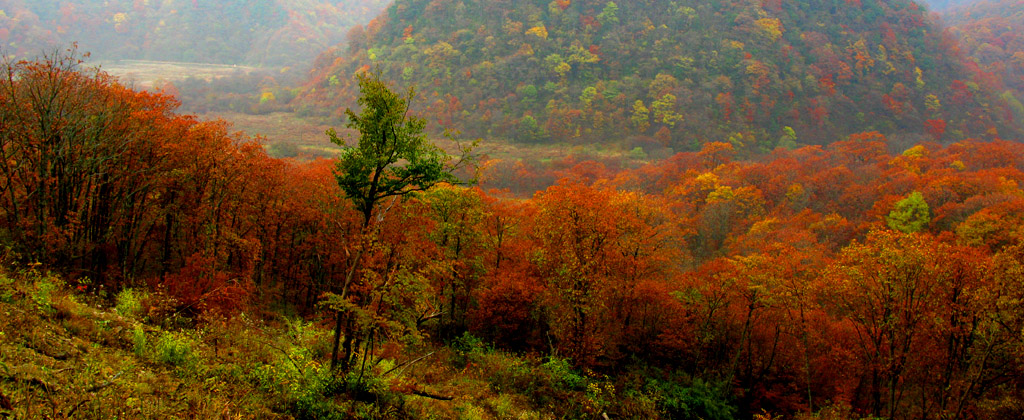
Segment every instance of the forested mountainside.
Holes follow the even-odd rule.
[[[304,66],[327,47],[342,41],[350,26],[366,23],[388,4],[385,0],[113,0],[36,1],[32,0],[0,0],[0,46],[9,54],[25,58],[78,41],[81,50],[93,52],[95,59],[144,59],[229,64],[242,64],[276,66]]]
[[[173,98],[131,89],[66,57],[8,65],[0,81],[0,184],[0,262],[0,334],[0,412],[31,419],[48,412],[103,418],[215,417],[221,413],[268,412],[301,418],[563,418],[598,419],[917,418],[921,412],[952,419],[1015,419],[1024,404],[1024,316],[1019,307],[1024,295],[1024,145],[1018,142],[966,140],[945,146],[927,142],[894,154],[892,140],[877,132],[859,133],[827,146],[807,146],[742,161],[731,143],[716,142],[637,169],[612,171],[595,162],[581,162],[559,175],[561,181],[525,200],[447,184],[362,208],[357,189],[370,176],[334,160],[294,161],[269,158],[258,144],[232,133],[224,123],[175,114]],[[98,312],[77,302],[116,303],[118,314]],[[415,175],[411,169],[387,180],[394,183]],[[403,127],[415,135],[421,121]],[[422,169],[422,155],[407,158]],[[335,351],[343,327],[343,353]],[[85,296],[71,296],[61,283]]]
[[[1001,90],[1002,99],[1007,103],[1017,119],[1024,115],[1024,107],[1021,103],[1024,98],[1024,31],[1024,2],[1009,0],[987,0],[947,12],[943,16],[951,34],[957,38],[962,50],[969,59],[968,65],[973,66],[976,72],[986,85],[993,86]]]
[[[631,142],[635,145],[693,150],[708,141],[727,141],[744,151],[766,151],[780,145],[825,144],[857,131],[878,130],[891,136],[944,141],[973,137],[1016,137],[1019,125],[1004,103],[963,64],[955,45],[915,2],[898,0],[823,1],[645,1],[569,0],[543,1],[399,0],[364,28],[354,30],[347,47],[338,47],[319,57],[305,97],[307,108],[339,112],[355,98],[354,72],[379,69],[384,79],[417,86],[425,97],[420,104],[438,127],[456,127],[471,136],[500,136],[523,142]]]

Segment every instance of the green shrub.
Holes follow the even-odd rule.
[[[133,317],[137,318],[145,313],[144,306],[142,302],[147,296],[144,292],[140,292],[129,288],[127,288],[120,291],[115,298],[116,302],[115,309],[120,315],[128,317]]]
[[[285,318],[288,335],[297,346],[308,348],[313,359],[325,357],[330,350],[330,340],[326,339],[327,331],[317,327],[313,322],[308,322],[304,321],[300,318]]]
[[[466,331],[463,335],[454,339],[450,347],[460,352],[467,353],[486,350],[486,346],[483,340],[467,332]]]
[[[155,347],[155,357],[156,361],[166,364],[188,371],[195,367],[197,361],[197,357],[194,352],[192,342],[188,338],[169,332],[164,332],[157,341]]]
[[[133,331],[133,349],[136,355],[142,356],[146,353],[148,346],[147,338],[144,331],[141,326],[136,325]]]
[[[11,303],[13,300],[14,290],[13,283],[14,285],[14,280],[5,275],[0,274],[0,302],[7,303]]]
[[[38,308],[47,311],[52,310],[53,297],[53,293],[61,288],[62,282],[58,277],[48,276],[40,276],[35,280],[31,298]]]
[[[342,392],[345,387],[345,379],[332,374],[329,368],[315,359],[309,348],[301,345],[291,345],[286,352],[282,348],[271,363],[263,364],[250,371],[250,380],[256,384],[259,389],[279,395],[292,415],[297,419],[322,419],[347,418],[330,396]],[[311,334],[316,334],[314,327],[301,321],[287,320],[289,336],[297,341],[303,341]]]
[[[671,418],[676,419],[733,420],[736,415],[736,407],[732,405],[725,383],[709,383],[697,378],[686,386],[683,381],[659,380],[652,380],[650,384],[660,396],[658,407]]]
[[[550,375],[553,384],[563,387],[568,390],[581,390],[587,386],[587,382],[586,377],[578,374],[573,368],[568,359],[563,359],[555,357],[551,357],[548,362],[540,366]]]
[[[456,410],[459,414],[459,420],[482,420],[488,417],[485,409],[477,406],[470,402],[461,402],[456,406]]]
[[[339,382],[333,375],[328,374],[319,377],[317,381],[309,384],[307,388],[298,389],[299,392],[291,396],[291,411],[295,418],[301,420],[332,419],[349,419],[345,412],[330,395],[338,390]]]
[[[458,366],[463,366],[473,361],[473,358],[486,353],[488,349],[483,340],[465,331],[462,336],[456,338],[451,342],[450,347],[454,351],[451,358],[451,364]]]

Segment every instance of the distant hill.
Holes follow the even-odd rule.
[[[88,51],[99,59],[144,59],[211,63],[279,66],[304,65],[329,46],[342,41],[350,26],[367,22],[385,7],[387,0],[72,0],[68,1],[0,0],[0,45],[6,53],[20,57],[28,57],[77,41],[82,51]]]
[[[970,6],[951,10],[943,14],[943,18],[950,27],[949,31],[960,41],[961,48],[968,58],[968,64],[974,67],[984,83],[1001,92],[1002,98],[1010,104],[1017,120],[1024,119],[1024,71],[1024,2],[1013,0],[990,0],[978,2]]]
[[[708,141],[728,141],[738,148],[763,151],[803,143],[827,143],[855,132],[877,130],[907,142],[933,138],[944,141],[972,137],[1016,136],[1018,127],[1005,117],[1005,105],[973,80],[973,74],[962,65],[953,40],[945,37],[919,4],[904,0],[631,1],[585,0],[480,1],[466,0],[396,0],[379,18],[351,33],[349,45],[333,49],[318,58],[304,100],[305,110],[338,114],[357,94],[353,74],[376,67],[398,86],[416,85],[425,96],[417,102],[437,127],[459,128],[465,135],[506,137],[520,142],[618,142],[626,147],[693,149]]]

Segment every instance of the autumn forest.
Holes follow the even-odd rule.
[[[0,81],[0,412],[3,418],[544,419],[1012,419],[1024,414],[1024,101],[1021,5],[1013,1],[915,3],[907,0],[624,1],[558,0],[550,1],[396,0],[386,6],[380,2],[221,2],[217,13],[244,13],[274,28],[241,29],[222,23],[214,50],[202,50],[201,41],[161,38],[159,26],[200,25],[213,5],[169,1],[67,2],[51,11],[19,1],[0,1],[0,39],[6,46]],[[161,80],[150,90],[135,88],[89,63],[89,54],[73,44],[32,55],[27,46],[69,33],[139,55],[145,44],[190,45],[186,56],[217,63],[305,67],[301,77],[282,70],[224,79]],[[271,144],[259,133],[242,133],[225,120],[183,112],[183,108],[261,117],[286,115],[298,124],[330,125],[317,144]],[[80,21],[115,31],[101,36],[73,24]],[[281,46],[302,33],[302,48]],[[346,42],[329,37],[348,26]],[[254,43],[246,52],[226,45]]]

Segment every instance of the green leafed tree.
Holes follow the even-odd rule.
[[[789,150],[793,150],[798,148],[797,140],[797,136],[795,132],[792,128],[788,126],[784,126],[782,130],[783,134],[780,137],[778,141],[777,146]]]
[[[671,94],[665,94],[653,103],[652,106],[655,121],[662,123],[670,127],[674,127],[676,123],[683,120],[683,116],[679,114],[675,111],[676,105],[676,97]]]
[[[619,19],[617,16],[619,9],[617,5],[613,2],[608,2],[602,11],[597,17],[599,21],[602,25],[610,25],[619,23]]]
[[[523,141],[532,143],[537,142],[544,138],[543,130],[535,118],[530,115],[524,115],[520,121],[518,126],[519,132],[518,138]]]
[[[373,231],[375,207],[385,199],[402,197],[415,192],[425,191],[442,182],[460,183],[454,172],[462,165],[469,162],[471,147],[462,148],[462,157],[454,162],[451,156],[428,141],[423,131],[426,124],[425,120],[409,114],[409,104],[415,97],[415,89],[411,87],[404,96],[392,90],[373,72],[357,74],[360,91],[358,102],[362,109],[359,113],[346,109],[349,120],[345,127],[358,130],[358,143],[350,146],[332,129],[327,131],[330,141],[344,148],[339,157],[335,171],[338,185],[362,216],[362,233],[365,238]],[[346,322],[346,313],[355,311],[347,296],[364,248],[360,248],[350,265],[339,294],[332,294],[327,297],[328,305],[338,311],[332,355],[332,369],[339,360],[338,353],[342,327]],[[350,346],[354,327],[349,316],[344,353],[341,360],[346,369],[352,352]]]
[[[649,109],[644,104],[642,100],[637,100],[634,104],[632,113],[630,119],[632,124],[638,132],[643,133],[650,127],[649,116]]]
[[[415,96],[415,90],[410,88],[406,96],[402,96],[388,88],[376,73],[362,73],[357,76],[361,94],[357,103],[363,108],[358,114],[350,109],[345,110],[349,120],[345,127],[359,131],[358,144],[348,147],[332,128],[327,133],[331,142],[344,147],[336,167],[336,176],[340,187],[363,216],[364,227],[369,226],[374,208],[380,201],[389,197],[403,196],[418,191],[424,191],[441,182],[456,182],[457,178],[452,173],[454,166],[449,155],[428,141],[423,131],[426,124],[425,119],[409,115],[409,104]]]
[[[896,203],[895,207],[886,218],[887,224],[890,228],[906,233],[918,232],[924,229],[930,221],[930,209],[923,196],[920,192],[914,191],[905,198]]]

